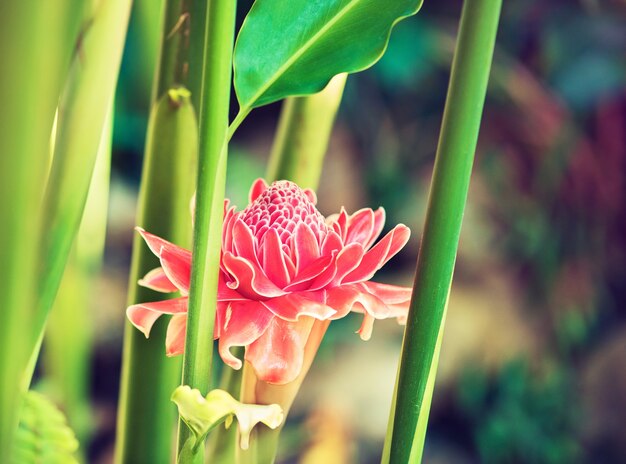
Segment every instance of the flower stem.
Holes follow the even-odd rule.
[[[325,89],[314,95],[303,97],[290,97],[284,101],[277,131],[269,161],[267,176],[268,181],[287,179],[297,183],[300,187],[316,189],[321,175],[322,167],[336,115],[340,103],[348,74],[339,74],[333,78]]]
[[[210,0],[207,5],[207,15],[206,32],[204,40],[203,79],[200,106],[198,175],[192,263],[187,326],[183,367],[183,384],[199,389],[205,396],[210,389],[213,348],[213,335],[215,319],[220,254],[222,237],[223,211],[228,143],[227,138],[236,7],[236,2],[232,0]],[[179,421],[178,449],[180,454],[190,436],[190,429]],[[203,446],[195,456],[180,461],[203,462]]]
[[[414,284],[414,291],[406,328],[396,389],[395,410],[389,425],[392,432],[386,443],[382,461],[397,464],[420,461],[429,409],[429,399],[432,394],[445,309],[451,284],[463,215],[488,81],[501,5],[501,0],[466,0],[463,7],[457,44],[452,66],[451,77],[433,175],[425,224]]]

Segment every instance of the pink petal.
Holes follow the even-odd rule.
[[[398,225],[371,249],[366,252],[358,267],[352,272],[344,276],[340,282],[346,284],[368,280],[392,257],[406,244],[409,238],[410,234],[409,228],[401,224]]]
[[[249,300],[247,298],[237,292],[237,291],[230,288],[226,280],[226,276],[224,272],[220,272],[218,283],[218,293],[217,298],[218,302],[223,301],[238,301]]]
[[[259,196],[268,189],[268,185],[264,179],[260,178],[254,181],[249,194],[249,202],[252,203]]]
[[[280,296],[286,293],[275,285],[272,281],[268,279],[262,271],[251,263],[243,258],[237,257],[226,251],[222,258],[223,264],[230,275],[235,281],[226,283],[231,289],[235,290],[242,295],[252,300],[255,300]]]
[[[279,318],[274,318],[268,328],[261,337],[247,348],[245,358],[252,365],[259,380],[273,384],[283,385],[293,381],[299,374],[303,365],[304,349],[313,325],[314,319],[305,317],[295,322],[284,321]]]
[[[372,236],[374,225],[374,212],[368,208],[364,208],[353,214],[348,220],[346,237],[344,243],[346,244],[355,242],[361,244],[365,248]]]
[[[253,301],[245,302],[231,302],[227,308],[224,321],[219,340],[219,353],[225,363],[235,369],[240,369],[242,365],[242,361],[231,354],[230,349],[233,346],[248,346],[260,337],[267,329],[271,321],[276,318],[268,309],[259,302]]]
[[[235,213],[235,208],[231,207],[227,212],[224,218],[222,233],[222,251],[226,252],[227,251],[232,252],[232,229],[235,222],[239,215],[238,213]]]
[[[163,314],[172,314],[183,313],[187,311],[187,297],[182,297],[173,299],[138,304],[128,307],[126,313],[130,322],[148,338],[152,327],[157,319]]]
[[[337,285],[342,282],[345,276],[353,271],[353,270],[358,269],[364,256],[365,251],[362,245],[358,243],[351,243],[344,248],[337,256],[336,264],[337,270],[335,275],[332,280],[333,286]],[[315,286],[311,286],[311,290],[315,289]]]
[[[310,264],[320,256],[320,249],[316,237],[310,228],[305,223],[301,222],[296,226],[294,237],[293,247],[295,250],[295,259],[296,269],[298,273],[305,269]]]
[[[333,229],[341,238],[345,244],[345,240],[347,231],[347,224],[348,216],[344,208],[342,206],[340,213],[336,216],[331,216],[328,220]]]
[[[139,232],[144,239],[151,250],[156,256],[160,257],[162,247],[163,248],[167,248],[180,255],[181,256],[185,256],[190,265],[191,261],[191,252],[175,245],[172,243],[155,235],[150,233],[139,227],[134,228]]]
[[[162,246],[160,254],[160,260],[164,271],[170,281],[184,294],[188,294],[190,285],[191,263],[191,257],[190,253],[183,249],[178,247]]]
[[[334,275],[335,271],[334,261],[337,253],[333,252],[330,256],[322,256],[310,264],[300,274],[296,275],[289,285],[285,287],[285,291],[291,292],[307,290],[309,289],[312,280],[323,274],[327,274],[327,271],[331,273],[329,280],[331,280]]]
[[[272,228],[265,234],[261,252],[262,253],[263,269],[268,278],[280,288],[284,288],[289,282],[290,276],[282,249],[280,240],[277,231]]]
[[[380,207],[374,213],[374,224],[372,232],[372,236],[371,236],[369,241],[364,245],[366,249],[370,248],[381,233],[383,229],[385,221],[385,212],[384,208]]]
[[[166,356],[172,356],[179,355],[184,353],[185,340],[187,320],[187,314],[175,314],[171,319],[168,325],[166,336]]]
[[[382,299],[366,291],[358,284],[354,285],[344,285],[326,290],[327,294],[326,304],[336,310],[337,312],[331,319],[337,319],[345,316],[349,311],[362,312],[368,313],[377,319],[383,319],[393,317],[391,307],[385,303]]]
[[[152,270],[145,275],[144,278],[138,281],[138,285],[160,292],[167,293],[178,291],[178,288],[169,280],[161,267],[159,267]]]
[[[328,256],[334,251],[340,251],[343,247],[343,243],[341,237],[334,231],[330,231],[323,241],[321,249],[321,254],[324,256]]]
[[[276,298],[269,299],[262,302],[271,312],[283,320],[294,321],[298,320],[302,316],[308,316],[320,320],[324,320],[329,318],[337,312],[331,307],[319,302],[319,298],[313,299],[307,297],[307,292],[301,293],[292,293]],[[312,292],[308,292],[310,296],[314,298]]]
[[[240,257],[258,266],[259,264],[255,248],[255,239],[249,227],[241,219],[237,218],[232,228],[233,244],[235,255]]]
[[[361,326],[357,332],[362,340],[366,341],[370,340],[372,334],[374,321],[374,317],[367,313],[365,313]]]
[[[370,293],[382,300],[386,305],[407,304],[410,302],[412,292],[412,288],[379,283],[368,281],[359,284],[359,286],[363,287]]]
[[[311,189],[307,188],[303,190],[304,193],[311,202],[315,205],[317,204],[317,198],[315,192]]]

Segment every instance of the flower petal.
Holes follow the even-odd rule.
[[[130,322],[148,338],[152,327],[157,319],[163,314],[172,314],[183,313],[187,311],[187,297],[178,298],[153,302],[136,304],[128,307],[126,313]]]
[[[312,328],[314,319],[308,317],[304,317],[295,322],[290,322],[277,318],[273,318],[270,325],[260,338],[247,347],[245,358],[252,365],[259,380],[274,384],[285,384],[294,380],[302,370],[304,355],[304,348]]]
[[[151,250],[156,256],[160,257],[162,248],[167,248],[180,255],[180,256],[184,256],[187,261],[191,264],[191,252],[180,247],[164,239],[157,236],[146,231],[140,227],[134,228],[139,232],[144,239]]]
[[[367,281],[359,284],[359,286],[363,287],[370,293],[382,300],[386,305],[393,305],[406,304],[408,308],[412,293],[412,288]]]
[[[268,309],[259,302],[253,301],[247,301],[245,302],[231,302],[226,311],[224,326],[221,331],[219,342],[219,353],[225,363],[235,369],[240,369],[242,365],[242,361],[231,354],[230,349],[233,346],[248,346],[260,337],[267,329],[270,323],[275,317]]]
[[[226,269],[230,275],[236,281],[227,283],[230,288],[236,290],[242,295],[250,299],[255,300],[280,296],[286,293],[286,292],[277,287],[273,282],[266,277],[262,270],[245,259],[235,256],[228,252],[223,254],[222,260]]]
[[[324,320],[329,318],[337,312],[331,307],[319,302],[319,298],[315,299],[307,298],[307,292],[301,293],[292,293],[276,298],[269,299],[262,302],[271,312],[283,320],[294,321],[298,320],[302,316],[308,316],[320,320]],[[313,298],[312,292],[309,292]]]
[[[373,227],[372,234],[369,241],[364,245],[366,249],[370,248],[381,233],[384,227],[385,219],[386,214],[384,208],[380,207],[374,213],[374,223]]]
[[[160,250],[160,260],[164,271],[170,281],[184,294],[188,294],[190,285],[191,263],[191,255],[188,251],[178,247],[164,246]]]
[[[307,188],[303,190],[303,191],[307,198],[315,205],[317,204],[317,197],[315,191],[309,188]]]
[[[166,348],[166,355],[171,357],[172,356],[179,355],[184,353],[185,340],[187,320],[187,313],[182,314],[177,314],[173,315],[168,325],[165,344]]]
[[[333,252],[330,256],[322,256],[312,263],[299,274],[295,276],[289,285],[285,287],[285,291],[290,292],[308,290],[312,280],[323,274],[325,275],[327,271],[332,273],[329,279],[330,282],[335,271],[334,261],[337,253]]]
[[[257,178],[259,179],[255,180],[250,190],[249,197],[249,203],[252,203],[259,196],[265,191],[267,190],[269,186],[265,180],[261,178]]]
[[[148,272],[143,278],[138,281],[138,285],[148,288],[152,290],[165,293],[169,293],[174,292],[179,290],[169,279],[161,267],[158,267]]]
[[[358,243],[351,243],[344,248],[337,256],[336,265],[337,270],[332,280],[332,285],[335,286],[340,284],[346,275],[359,268],[365,253],[365,251],[362,245]],[[315,290],[315,286],[311,286],[311,290]]]
[[[374,213],[372,209],[368,208],[364,208],[356,212],[348,218],[346,237],[344,243],[346,244],[355,242],[361,244],[365,248],[370,239],[373,232],[374,224]]]
[[[341,279],[339,283],[346,284],[368,280],[392,257],[407,243],[410,235],[410,230],[405,225],[399,224],[371,249],[365,253],[358,267]]]
[[[268,278],[280,288],[284,288],[289,283],[290,277],[278,234],[274,228],[268,230],[264,237],[264,241],[261,249],[263,269]]]
[[[256,251],[255,243],[255,239],[249,227],[239,218],[237,218],[232,228],[233,244],[235,255],[240,257],[258,266],[259,266],[259,263]]]
[[[301,222],[295,227],[293,247],[295,250],[295,259],[296,269],[298,273],[307,268],[307,266],[320,256],[320,251],[318,242],[312,230],[305,223]]]

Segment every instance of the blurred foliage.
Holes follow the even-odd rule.
[[[11,461],[12,464],[62,463],[67,464],[77,464],[76,454],[79,445],[73,431],[68,427],[65,417],[52,402],[42,395],[34,391],[29,391],[24,400],[20,416],[20,420],[13,457]]]
[[[502,368],[498,374],[492,378],[482,371],[468,370],[462,375],[458,393],[458,405],[471,435],[473,448],[483,463],[540,463],[551,464],[579,462],[581,457],[581,445],[577,438],[577,425],[581,417],[572,387],[571,379],[565,371],[554,371],[542,376],[534,375],[525,360],[513,360]]]

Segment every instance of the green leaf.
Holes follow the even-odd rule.
[[[282,423],[284,415],[281,407],[277,404],[263,405],[244,404],[234,399],[228,392],[218,389],[213,390],[205,397],[197,390],[185,385],[177,387],[172,396],[172,400],[178,407],[181,418],[191,430],[195,439],[194,449],[201,444],[209,432],[224,421],[227,429],[231,424],[234,416],[237,418],[240,435],[240,445],[243,450],[248,448],[250,433],[255,425],[261,422],[274,430]]]
[[[309,0],[258,0],[252,7],[241,28],[235,49],[234,62],[235,76],[234,83],[242,114],[248,113],[251,108],[270,103],[291,95],[305,95],[321,91],[335,74],[356,72],[371,67],[382,55],[387,45],[391,30],[398,21],[416,13],[422,4],[422,0],[395,0],[383,2],[379,0],[320,0],[313,2]]]
[[[25,396],[21,411],[19,427],[12,455],[12,464],[32,464],[41,463],[78,464],[75,454],[79,445],[74,433],[67,425],[64,415],[45,396],[31,390]]]

